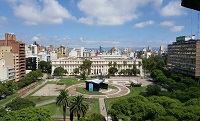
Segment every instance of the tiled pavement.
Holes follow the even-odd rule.
[[[113,84],[112,82],[108,84],[116,87],[119,89],[113,89],[109,91],[106,92],[105,90],[104,94],[106,95],[93,95],[83,94],[76,91],[76,88],[79,87],[85,87],[85,83],[81,83],[79,84],[73,85],[67,88],[69,91],[70,95],[82,95],[86,98],[114,98],[123,96],[128,94],[129,93],[130,93],[129,87],[128,89],[126,86],[118,84]]]

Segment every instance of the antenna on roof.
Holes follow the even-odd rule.
[[[191,13],[191,35],[193,35],[192,32],[193,34],[192,29],[192,24],[193,18],[192,13],[192,9],[190,9]]]
[[[200,23],[199,18],[200,17],[199,14],[200,12],[198,12],[198,23],[197,21],[198,25],[198,29],[197,34],[197,39],[199,39],[199,21]]]

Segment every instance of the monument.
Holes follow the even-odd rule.
[[[100,78],[96,79],[88,80],[84,81],[86,82],[86,90],[91,91],[99,91],[101,89],[108,89],[108,85],[109,84],[105,83],[105,79],[102,74],[101,72],[98,77]]]

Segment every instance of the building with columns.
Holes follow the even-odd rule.
[[[117,64],[117,66],[118,72],[123,69],[126,69],[133,68],[129,66],[132,65],[136,65],[136,68],[140,70],[140,74],[142,74],[142,66],[139,65],[142,65],[138,63],[142,63],[142,59],[130,58],[124,58],[120,56],[115,56],[110,55],[110,56],[98,56],[90,58],[89,60],[92,61],[91,70],[91,75],[99,75],[97,74],[101,73],[105,75],[108,74],[108,70],[110,67],[108,65],[109,62],[113,62],[112,63],[116,62]],[[82,63],[82,61],[85,59],[77,58],[58,58],[60,59],[52,60],[52,74],[53,76],[54,69],[58,67],[62,67],[67,70],[68,74],[68,75],[72,75],[75,68],[79,68]],[[126,64],[124,67],[124,62],[126,62]],[[115,74],[118,75],[118,73]]]

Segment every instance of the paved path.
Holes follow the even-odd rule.
[[[119,84],[112,84],[110,83],[108,84],[116,87],[119,89],[113,89],[107,92],[105,90],[104,95],[93,95],[83,94],[79,92],[76,91],[77,86],[78,87],[82,87],[85,88],[85,83],[79,83],[81,84],[76,84],[71,86],[67,88],[69,90],[69,94],[74,95],[72,96],[78,95],[82,95],[86,98],[98,98],[96,99],[101,98],[113,98],[120,97],[126,95],[130,93],[130,89],[123,85]]]
[[[100,112],[104,117],[107,117],[107,109],[105,103],[105,99],[103,98],[99,98],[99,102]]]
[[[20,97],[24,98],[39,88],[44,85],[47,81],[45,81],[35,87],[34,89],[31,89]]]

